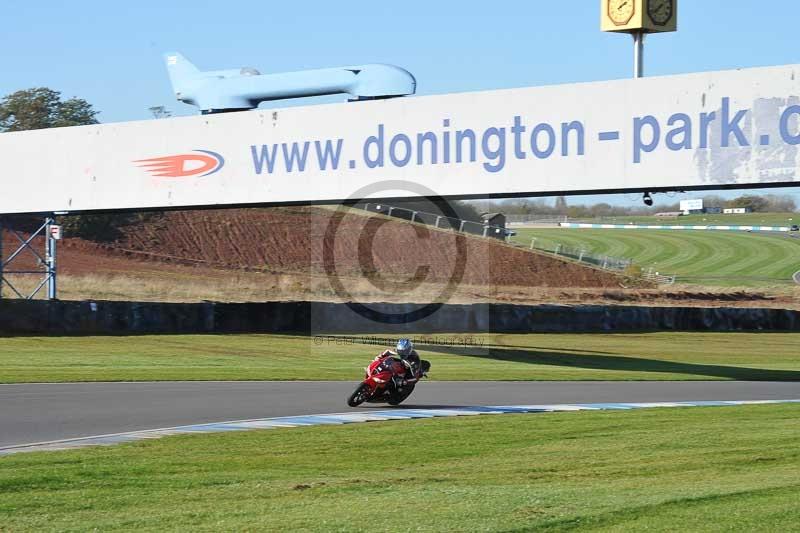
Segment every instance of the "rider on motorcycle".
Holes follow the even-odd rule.
[[[378,403],[387,403],[393,406],[399,405],[413,393],[418,382],[426,376],[431,367],[430,361],[421,360],[412,343],[409,339],[400,339],[396,346],[396,351],[384,350],[366,367],[364,379],[347,399],[348,406],[356,407],[365,402]]]
[[[410,339],[402,338],[397,343],[395,352],[387,349],[375,358],[376,360],[388,357],[395,357],[400,359],[404,364],[406,368],[406,375],[401,383],[395,383],[399,387],[405,385],[410,382],[416,382],[418,379],[418,373],[424,374],[430,366],[429,362],[421,360],[418,354],[414,349],[413,343]]]

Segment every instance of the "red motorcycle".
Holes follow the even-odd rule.
[[[427,361],[421,360],[414,373],[412,364],[391,355],[387,355],[374,359],[365,370],[366,374],[364,381],[358,386],[348,399],[347,402],[350,407],[355,407],[365,402],[372,403],[387,403],[391,405],[398,405],[410,396],[419,380],[426,376],[431,364]]]

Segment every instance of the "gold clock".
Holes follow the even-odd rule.
[[[609,19],[617,26],[623,26],[629,24],[635,13],[635,4],[634,0],[607,0],[607,11]]]
[[[672,18],[674,11],[674,0],[649,0],[647,10],[648,15],[654,24],[661,26],[665,26]]]
[[[601,7],[601,30],[606,32],[629,33],[660,33],[677,31],[678,8],[679,0],[598,0]]]

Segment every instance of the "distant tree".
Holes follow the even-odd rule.
[[[565,196],[560,196],[556,198],[555,205],[555,210],[557,214],[561,214],[563,215],[567,214],[568,209],[568,205]]]
[[[481,212],[469,203],[462,201],[457,201],[455,202],[451,202],[451,205],[458,214],[460,218],[467,220],[477,221],[481,221]]]
[[[606,203],[599,203],[591,206],[589,210],[592,215],[596,217],[610,216],[614,214],[615,210],[610,204]]]
[[[116,240],[123,236],[121,229],[126,226],[151,220],[160,215],[156,213],[120,213],[116,214],[92,214],[65,216],[57,217],[58,221],[64,228],[65,236],[76,237],[99,242],[108,242]]]
[[[780,195],[768,194],[763,197],[768,202],[767,210],[770,212],[787,212],[789,213],[797,211],[797,205],[795,201],[791,196],[785,195]]]
[[[47,88],[39,87],[18,91],[4,97],[0,104],[0,131],[5,132],[95,124],[99,123],[96,118],[99,112],[95,111],[89,103],[82,99],[76,98],[62,100],[60,92]]]
[[[581,205],[574,205],[566,208],[566,210],[563,214],[569,218],[574,219],[587,218],[591,216],[589,212],[585,206]]]
[[[769,203],[764,197],[753,195],[745,195],[729,201],[727,207],[734,208],[749,208],[754,212],[764,212],[768,211]]]
[[[649,213],[654,214],[660,212],[676,212],[680,211],[680,206],[679,201],[671,204],[665,204],[648,208]]]
[[[503,200],[499,201],[489,200],[472,201],[466,202],[481,212],[501,212],[508,215],[521,215],[547,217],[558,215],[566,215],[570,218],[581,219],[596,218],[600,217],[605,218],[630,215],[647,216],[662,212],[676,212],[680,210],[678,202],[670,203],[661,203],[670,198],[663,195],[655,195],[657,204],[651,207],[647,207],[636,201],[628,205],[610,205],[606,202],[588,205],[575,204],[567,205],[565,197],[556,197],[555,205],[540,197],[535,199],[527,198]],[[769,212],[797,212],[797,204],[790,195],[773,195],[775,194],[743,196],[734,200],[727,200],[718,195],[711,194],[703,196],[704,207],[751,207],[754,211]]]
[[[722,207],[726,205],[727,201],[719,195],[715,195],[707,195],[702,198],[704,207]]]

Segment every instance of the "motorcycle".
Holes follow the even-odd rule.
[[[427,375],[430,365],[429,361],[421,360],[419,366],[414,373],[412,365],[408,362],[389,355],[384,357],[374,359],[365,370],[366,375],[363,381],[348,398],[347,403],[350,407],[355,407],[365,402],[370,403],[387,403],[391,405],[398,405],[410,396],[418,382]],[[411,370],[413,375],[409,378],[406,370]]]

